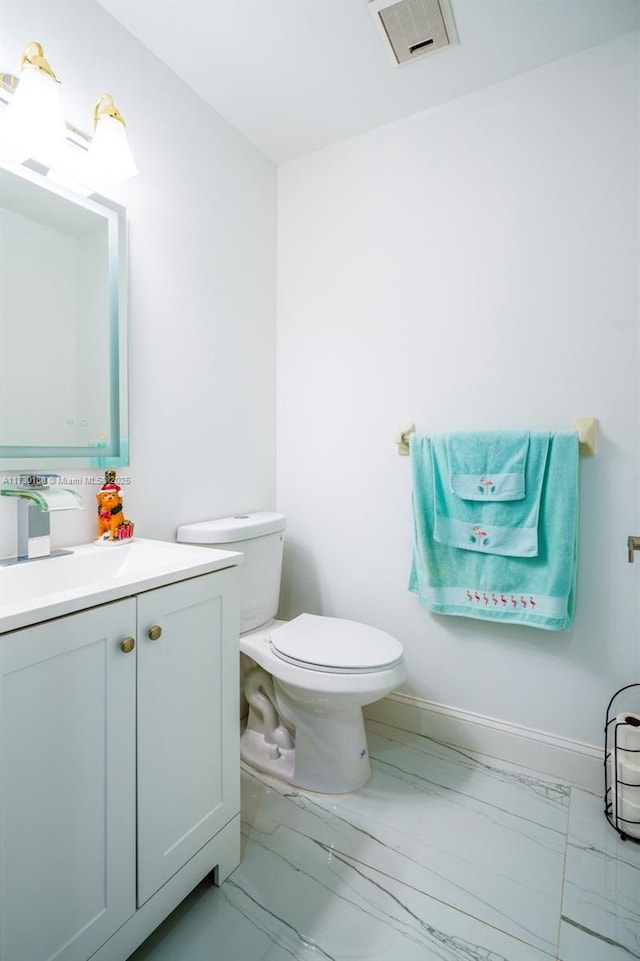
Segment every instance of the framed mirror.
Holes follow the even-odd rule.
[[[40,167],[0,166],[0,468],[6,471],[21,468],[126,466],[129,462],[128,439],[126,297],[126,210],[99,196],[84,197],[48,179]]]

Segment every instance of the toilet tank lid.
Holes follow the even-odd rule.
[[[256,511],[182,525],[177,530],[177,540],[181,542],[213,545],[246,540],[285,530],[286,525],[286,517],[280,513],[265,511]]]

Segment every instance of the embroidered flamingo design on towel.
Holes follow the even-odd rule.
[[[495,492],[495,485],[493,481],[485,476],[482,476],[479,481],[478,490],[482,493],[486,495]]]
[[[484,530],[478,525],[474,525],[471,530],[470,539],[471,543],[479,543],[485,546],[489,543],[489,538],[488,533]]]

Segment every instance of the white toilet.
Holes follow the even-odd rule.
[[[298,787],[329,794],[350,792],[364,786],[372,775],[361,708],[387,695],[404,680],[406,673],[401,642],[382,631],[351,620],[303,614],[288,622],[274,620],[278,605],[286,518],[274,512],[258,512],[180,526],[177,539],[183,542],[242,552],[245,560],[240,567],[240,651],[250,659],[243,687],[249,706],[247,726],[241,738],[241,758],[250,765]]]

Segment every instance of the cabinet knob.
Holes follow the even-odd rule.
[[[135,642],[134,638],[129,636],[123,639],[120,644],[121,651],[126,654],[130,653],[135,647]]]
[[[162,634],[162,629],[159,625],[155,625],[148,630],[148,637],[152,640],[156,640],[160,638]]]

